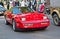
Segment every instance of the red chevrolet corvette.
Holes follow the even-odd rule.
[[[45,29],[50,25],[50,21],[46,15],[42,13],[38,13],[37,11],[33,11],[31,8],[25,7],[14,7],[10,9],[11,10],[6,11],[4,15],[5,19],[5,22],[8,26],[8,24],[12,24],[14,32],[15,30],[16,32],[19,28],[20,30],[27,29]]]

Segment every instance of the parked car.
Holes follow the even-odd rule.
[[[10,9],[11,10],[6,11],[4,15],[5,19],[5,22],[8,26],[8,24],[12,24],[13,29],[14,31],[27,29],[45,29],[50,25],[50,21],[46,15],[42,13],[38,13],[37,11],[33,11],[31,8],[25,7],[14,7]]]
[[[52,16],[54,25],[59,26],[60,26],[60,0],[50,0],[50,13],[51,11],[50,15]]]
[[[4,8],[4,7],[0,5],[0,15],[3,15],[4,13],[7,9]]]

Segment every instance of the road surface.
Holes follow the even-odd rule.
[[[3,16],[0,16],[0,39],[60,39],[60,27],[59,26],[55,26],[53,23],[51,16],[49,16],[49,18],[51,22],[50,28],[49,26],[46,30],[39,30],[27,32],[14,32],[11,25],[5,25],[4,18]]]

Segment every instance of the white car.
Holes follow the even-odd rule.
[[[4,13],[7,9],[0,5],[0,15],[3,14],[4,14]]]

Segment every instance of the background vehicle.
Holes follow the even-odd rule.
[[[19,29],[23,29],[21,30],[26,29],[46,29],[50,24],[50,22],[48,18],[45,14],[41,13],[38,13],[36,10],[36,12],[31,9],[32,8],[24,7],[14,7],[10,9],[11,10],[6,11],[4,15],[5,17],[5,23],[8,24],[12,24],[13,26],[13,30],[15,31]]]
[[[60,0],[50,0],[50,12],[52,13],[50,13],[53,19],[55,25],[60,25]]]
[[[0,15],[3,15],[6,10],[3,6],[0,5]]]

